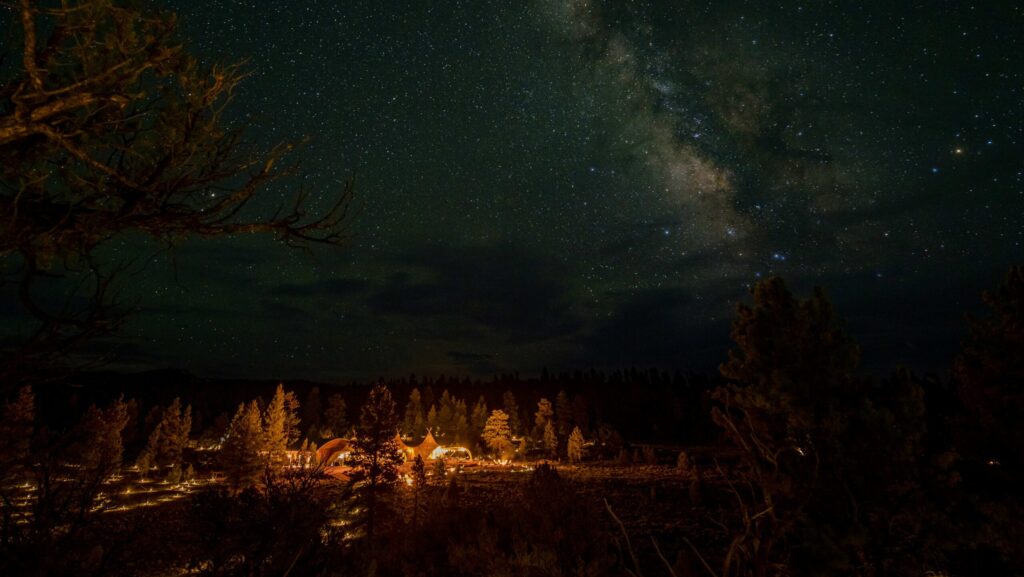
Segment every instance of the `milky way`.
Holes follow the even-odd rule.
[[[626,2],[575,0],[436,2],[323,1],[235,2],[176,2],[190,46],[207,62],[248,60],[251,75],[237,95],[231,120],[261,146],[310,138],[300,153],[305,184],[325,197],[354,173],[360,209],[349,247],[303,255],[258,238],[186,243],[173,256],[160,256],[130,289],[142,309],[118,341],[123,367],[180,366],[206,374],[336,379],[408,372],[482,374],[504,370],[635,365],[707,369],[723,360],[732,308],[758,278],[780,274],[800,293],[819,283],[827,288],[863,348],[869,368],[901,363],[938,371],[961,335],[961,311],[975,307],[979,292],[1022,255],[1024,83],[1020,7],[932,4],[902,8],[891,2]],[[135,254],[140,250],[127,240],[111,249]],[[265,206],[274,207],[283,191],[270,191]]]

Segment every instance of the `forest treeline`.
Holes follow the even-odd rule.
[[[443,468],[429,475],[418,458],[407,481],[416,504],[402,507],[397,468],[402,460],[396,432],[415,438],[429,429],[446,442],[464,443],[491,457],[574,463],[617,459],[607,448],[631,441],[601,419],[608,413],[601,396],[587,394],[589,373],[547,378],[550,389],[515,390],[497,378],[481,393],[479,383],[418,379],[376,384],[357,398],[310,388],[303,399],[279,384],[270,396],[240,403],[230,418],[223,413],[207,426],[184,398],[151,408],[142,419],[139,403],[121,397],[105,406],[90,405],[81,419],[56,428],[37,418],[32,389],[24,387],[5,402],[1,446],[5,479],[3,547],[5,562],[47,559],[47,575],[70,569],[38,555],[40,548],[64,547],[68,563],[84,563],[90,554],[107,555],[97,493],[129,463],[146,475],[177,482],[208,467],[225,472],[226,482],[189,499],[192,515],[220,514],[240,525],[209,528],[209,521],[176,527],[167,542],[183,539],[198,527],[243,533],[205,551],[194,538],[171,549],[193,556],[175,561],[207,574],[274,574],[291,555],[313,574],[375,570],[387,574],[491,574],[495,563],[523,576],[538,562],[552,574],[610,574],[627,569],[639,574],[642,561],[606,522],[615,515],[580,497],[554,467],[537,466],[531,479],[511,499],[472,508],[458,502],[458,481]],[[720,538],[700,541],[696,534],[677,547],[676,564],[646,570],[675,572],[688,558],[709,575],[904,575],[930,572],[957,575],[1019,574],[1021,566],[1022,404],[1024,385],[1024,267],[1014,267],[999,288],[983,295],[989,314],[968,320],[968,334],[947,378],[923,380],[898,367],[887,379],[875,380],[859,375],[860,351],[820,289],[804,300],[791,294],[779,278],[768,279],[753,287],[751,304],[739,304],[721,380],[701,393],[689,409],[707,411],[701,422],[740,458],[729,465],[707,457],[700,463],[680,454],[679,472],[691,479],[691,495],[678,514],[705,514]],[[659,412],[674,380],[659,372],[628,372],[600,379],[594,390],[605,390],[640,419]],[[326,480],[312,459],[297,468],[284,466],[287,449],[312,448],[311,437],[331,438],[345,429],[354,440],[352,484]],[[284,516],[289,522],[253,537],[250,527],[258,515]],[[28,509],[13,509],[14,493],[31,486]],[[205,441],[216,441],[209,461],[186,447],[202,448]],[[627,390],[619,379],[628,374],[648,381]],[[666,437],[685,446],[685,428]],[[415,560],[429,558],[433,569],[423,573]],[[719,510],[716,516],[699,504],[710,499]],[[518,455],[508,442],[520,438]],[[432,531],[448,531],[442,543]],[[279,551],[283,542],[300,549]]]
[[[404,433],[413,438],[422,438],[427,427],[467,439],[457,429],[465,429],[482,400],[487,409],[501,408],[509,414],[516,435],[531,433],[530,427],[520,430],[519,423],[532,423],[540,399],[546,399],[561,412],[561,422],[579,424],[584,431],[596,431],[605,425],[635,442],[677,444],[713,443],[722,436],[710,420],[710,402],[705,394],[723,382],[718,375],[632,368],[607,372],[599,370],[548,372],[526,378],[518,373],[479,378],[411,375],[403,378],[336,384],[301,381],[249,381],[204,379],[174,370],[137,373],[84,373],[37,390],[38,401],[58,426],[94,403],[107,404],[122,394],[135,401],[129,409],[136,417],[130,425],[134,435],[145,436],[160,410],[179,397],[191,406],[193,436],[213,439],[223,432],[239,404],[260,397],[266,404],[280,382],[292,395],[302,420],[300,434],[314,444],[351,433],[352,419],[365,400],[373,384],[384,383],[402,406]],[[408,401],[415,389],[420,397],[411,411],[422,414],[419,421],[404,419]]]

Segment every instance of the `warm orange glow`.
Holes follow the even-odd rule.
[[[429,454],[429,459],[435,460],[448,457],[448,455],[463,452],[468,455],[469,460],[473,458],[471,451],[467,448],[458,446],[447,447],[439,446]]]

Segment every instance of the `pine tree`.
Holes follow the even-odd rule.
[[[439,401],[439,408],[437,414],[437,431],[435,431],[435,437],[442,439],[447,439],[450,441],[455,435],[455,428],[454,424],[455,416],[455,403],[448,390],[444,390]]]
[[[264,412],[263,421],[264,452],[268,463],[275,470],[283,466],[285,461],[288,448],[298,437],[297,403],[294,402],[295,397],[293,393],[284,391],[283,385],[279,384],[271,401]]]
[[[378,384],[372,389],[366,402],[362,408],[358,433],[350,459],[354,470],[353,481],[363,483],[362,489],[366,505],[366,518],[367,534],[372,547],[374,532],[374,527],[380,493],[392,486],[398,480],[398,466],[402,463],[403,458],[396,436],[399,423],[391,393],[384,384]]]
[[[542,440],[547,424],[551,422],[554,414],[551,402],[545,398],[541,398],[538,403],[538,407],[535,413],[535,421],[533,437]]]
[[[967,460],[983,463],[999,463],[1002,470],[1017,480],[1014,484],[1024,483],[1024,266],[1014,266],[995,291],[986,291],[982,297],[990,315],[980,318],[969,317],[969,334],[954,364],[953,373],[958,398],[968,418],[959,420],[956,433],[958,448]]]
[[[94,405],[89,407],[77,428],[74,441],[67,452],[70,462],[78,467],[76,474],[76,480],[84,485],[96,484],[104,482],[117,472],[121,467],[123,452],[122,432],[128,420],[126,404],[120,399],[108,407],[100,409]]]
[[[545,426],[542,439],[543,439],[543,446],[548,457],[551,458],[557,458],[558,442],[554,424],[550,419]]]
[[[436,439],[440,433],[438,413],[435,405],[431,405],[430,410],[428,411],[426,423],[429,430],[434,434]]]
[[[306,432],[305,437],[311,439],[315,439],[319,437],[319,431],[321,427],[323,418],[322,412],[323,410],[319,388],[314,386],[307,395],[302,408],[302,427]]]
[[[156,465],[162,467],[171,467],[181,464],[183,451],[188,442],[191,429],[191,406],[187,406],[182,410],[180,398],[175,398],[169,406],[160,411],[160,419],[152,430],[146,446],[140,455],[138,461],[140,469],[148,470],[147,465]]]
[[[413,461],[411,469],[412,488],[414,501],[413,504],[413,519],[412,523],[414,528],[418,526],[418,519],[421,506],[421,494],[427,487],[425,463],[420,455],[416,455]]]
[[[859,360],[859,348],[843,330],[828,299],[819,288],[807,299],[795,298],[778,277],[762,281],[753,287],[753,306],[739,304],[731,333],[735,346],[719,371],[731,383],[716,390],[713,397],[722,404],[711,415],[742,452],[744,465],[742,473],[751,489],[741,505],[751,510],[771,509],[774,522],[753,524],[738,529],[730,548],[747,552],[755,542],[764,550],[782,556],[790,540],[799,540],[804,552],[794,563],[809,564],[810,573],[828,573],[830,568],[858,562],[867,553],[862,545],[866,528],[862,522],[884,511],[869,512],[868,494],[854,486],[869,463],[854,464],[850,457],[864,440],[850,434],[853,425],[864,422],[870,411],[871,395],[855,373]],[[738,556],[735,560],[741,571],[780,562],[780,558]],[[796,534],[800,526],[810,530]],[[863,430],[864,435],[881,432]]]
[[[510,431],[514,437],[523,433],[519,415],[519,409],[514,394],[510,390],[503,393],[503,409],[509,418],[509,423]]]
[[[300,413],[301,405],[296,394],[292,391],[287,391],[284,398],[285,412],[285,423],[286,445],[291,448],[302,438]]]
[[[823,449],[823,443],[834,437],[843,420],[833,418],[843,407],[856,406],[858,398],[854,374],[859,362],[859,348],[843,331],[831,305],[820,288],[808,300],[798,300],[792,296],[781,279],[773,278],[758,283],[753,289],[754,307],[739,304],[731,335],[738,346],[729,351],[729,360],[719,368],[723,376],[740,386],[719,390],[719,398],[731,392],[733,405],[744,411],[768,442],[777,450],[801,443]]]
[[[560,440],[566,440],[572,429],[573,424],[573,414],[572,405],[568,395],[563,389],[557,393],[555,404],[555,417],[557,426],[556,431]]]
[[[456,399],[454,403],[452,424],[453,430],[453,436],[458,443],[465,444],[472,444],[468,409],[465,401],[461,399]]]
[[[404,434],[414,438],[419,438],[425,434],[425,423],[420,391],[414,387],[410,393],[408,401],[405,408],[402,426]]]
[[[425,381],[425,385],[422,390],[421,403],[425,410],[429,410],[428,408],[435,406],[435,395],[434,390],[432,386],[426,383],[430,381]]]
[[[328,400],[328,404],[324,414],[324,425],[329,433],[327,436],[336,438],[344,436],[349,428],[349,424],[347,420],[347,408],[345,400],[342,395],[335,393],[330,396]]]
[[[470,420],[470,426],[469,445],[476,445],[480,442],[482,434],[488,419],[488,409],[485,398],[481,395],[473,408]]]
[[[218,456],[219,463],[225,474],[228,483],[232,490],[237,491],[255,484],[264,470],[265,459],[261,453],[266,445],[263,432],[261,411],[256,400],[246,404],[240,404],[229,426]]]
[[[34,397],[31,387],[25,386],[19,389],[16,396],[5,403],[0,418],[0,491],[4,491],[7,487],[20,484],[27,472],[28,460],[35,416]]]
[[[584,454],[584,445],[585,441],[582,432],[578,426],[574,428],[569,436],[567,446],[567,453],[570,463],[578,464],[578,463],[582,462]]]
[[[513,447],[511,440],[511,432],[508,423],[509,419],[507,414],[502,410],[493,410],[487,420],[482,433],[482,438],[492,454],[501,459],[507,459],[511,456]]]
[[[573,399],[573,405],[572,409],[573,413],[573,423],[580,428],[582,433],[588,433],[590,425],[586,398],[580,394],[576,394]]]

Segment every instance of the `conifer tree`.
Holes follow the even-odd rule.
[[[486,445],[490,450],[492,454],[501,459],[506,459],[511,456],[513,447],[511,440],[511,432],[508,423],[509,419],[507,414],[502,410],[493,410],[486,422],[482,433],[482,437]]]
[[[551,402],[545,398],[541,398],[538,404],[537,412],[535,412],[534,431],[533,437],[537,439],[542,439],[547,424],[551,422],[554,414]]]
[[[430,409],[428,412],[426,420],[427,427],[434,435],[437,439],[441,434],[437,409],[435,405],[431,405]]]
[[[128,420],[126,405],[120,398],[108,407],[101,409],[91,405],[77,428],[74,441],[67,452],[70,462],[78,466],[79,471],[76,475],[76,482],[88,484],[105,481],[119,470],[122,463],[123,452],[122,431]]]
[[[320,394],[319,387],[314,386],[307,395],[302,407],[302,429],[306,432],[305,437],[309,439],[318,439],[323,417],[322,413],[323,409]]]
[[[555,405],[555,409],[556,431],[560,440],[566,439],[570,433],[573,425],[573,414],[572,405],[568,395],[565,390],[560,390],[556,396]]]
[[[26,474],[34,421],[35,420],[34,395],[30,386],[25,386],[20,388],[15,396],[5,403],[0,418],[0,491],[5,491],[8,487],[20,484]]]
[[[433,387],[429,383],[429,381],[425,381],[425,385],[422,390],[421,403],[425,411],[429,411],[429,408],[435,407],[436,401]]]
[[[567,455],[570,463],[577,464],[582,462],[584,453],[584,438],[579,426],[573,428],[572,432],[569,436],[567,446]]]
[[[953,421],[953,441],[961,462],[957,464],[956,473],[964,478],[962,485],[981,519],[958,529],[965,550],[982,541],[990,548],[984,554],[986,558],[999,557],[1010,561],[1006,566],[1024,566],[1024,531],[1020,520],[1024,509],[1024,424],[1024,266],[1013,266],[995,290],[983,292],[982,298],[987,310],[983,317],[968,316],[968,334],[953,365],[953,382],[960,413]],[[999,573],[1000,569],[991,569],[989,574]]]
[[[284,398],[285,410],[285,424],[286,442],[288,447],[292,447],[302,438],[300,413],[301,405],[296,394],[292,391],[287,391]]]
[[[469,444],[474,445],[480,442],[482,434],[488,419],[488,409],[485,398],[481,395],[473,408],[470,420],[470,427]]]
[[[405,434],[414,438],[419,438],[425,434],[425,423],[419,388],[413,388],[409,396],[405,409],[402,425],[402,429]]]
[[[572,409],[573,413],[573,423],[581,429],[581,432],[586,433],[590,430],[590,425],[586,398],[580,394],[576,394],[573,399]]]
[[[256,400],[239,406],[229,426],[218,456],[219,463],[225,474],[229,487],[236,492],[253,485],[257,482],[265,467],[265,458],[261,453],[266,446],[260,409]]]
[[[519,435],[523,433],[521,425],[518,406],[513,392],[509,390],[503,394],[503,409],[509,418],[509,424],[510,430],[513,436]]]
[[[336,392],[329,397],[327,407],[324,414],[324,424],[329,436],[335,438],[344,436],[347,432],[349,425],[347,418],[347,408],[345,398]]]
[[[843,329],[822,289],[816,289],[810,299],[796,299],[778,277],[759,282],[753,289],[753,306],[739,304],[731,332],[735,346],[719,371],[731,383],[716,390],[714,396],[721,404],[711,415],[743,453],[745,479],[751,489],[743,506],[755,511],[770,509],[771,513],[738,529],[731,547],[737,551],[748,551],[753,542],[774,555],[784,555],[790,541],[799,541],[805,550],[815,552],[800,557],[799,564],[811,564],[814,573],[828,573],[827,568],[855,562],[866,554],[863,544],[869,493],[854,486],[866,463],[855,463],[851,456],[862,440],[857,437],[882,432],[862,430],[862,435],[850,435],[853,425],[864,422],[871,410],[871,394],[856,375],[860,350]],[[779,562],[778,558],[763,558],[753,554],[736,557],[737,567],[760,567]]]
[[[545,426],[542,438],[545,452],[549,458],[556,458],[558,450],[558,440],[555,430],[555,426],[553,422],[549,420]]]
[[[146,446],[137,460],[138,467],[144,472],[153,465],[164,467],[172,467],[176,465],[181,465],[183,451],[188,442],[192,421],[192,413],[191,406],[187,406],[183,409],[179,398],[175,398],[169,406],[160,411],[160,419],[152,430]]]
[[[465,401],[461,399],[455,399],[453,406],[452,429],[452,435],[458,443],[472,444],[470,429],[471,430],[467,405]]]
[[[421,506],[421,497],[422,493],[427,487],[425,462],[420,455],[416,455],[413,461],[411,469],[412,488],[414,501],[413,502],[413,519],[412,523],[414,528],[418,526],[418,519]]]
[[[984,463],[1000,463],[1001,468],[1016,480],[1014,484],[1024,483],[1024,266],[1015,266],[1010,269],[1002,283],[993,291],[986,291],[982,298],[990,314],[981,318],[969,317],[969,334],[954,364],[953,373],[958,398],[966,414],[957,427],[957,443],[962,454],[967,460]]]
[[[293,393],[284,391],[283,385],[279,384],[274,395],[263,414],[263,423],[264,451],[269,465],[276,470],[284,464],[286,452],[291,443],[298,439],[297,405],[292,401],[295,397]]]
[[[353,482],[362,483],[362,492],[366,506],[366,520],[367,534],[372,546],[380,493],[394,485],[398,478],[398,466],[402,463],[403,458],[396,436],[399,423],[391,393],[385,385],[377,384],[372,389],[366,402],[362,408],[358,433],[350,459],[354,469]]]
[[[435,431],[435,437],[441,439],[454,437],[455,429],[455,402],[447,389],[442,393],[437,414],[437,431]]]

